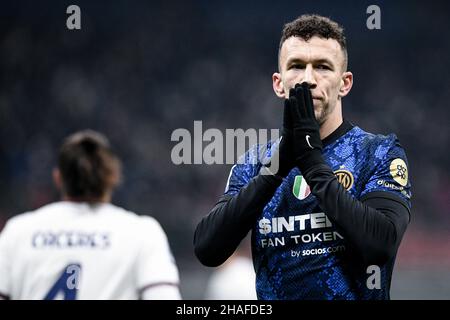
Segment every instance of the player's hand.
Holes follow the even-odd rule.
[[[299,167],[303,173],[313,165],[317,163],[322,163],[323,161],[321,154],[322,148],[322,144],[319,131],[319,125],[315,117],[311,92],[307,83],[297,84],[290,90],[289,99],[285,99],[283,119],[282,137],[277,150],[271,158],[270,162],[267,166],[271,173],[284,178],[291,170],[295,166]]]
[[[293,125],[291,115],[291,106],[289,100],[286,99],[284,105],[283,123],[282,132],[282,136],[279,147],[280,167],[279,171],[279,175],[285,177],[291,170],[295,166],[293,150],[293,142],[294,138],[293,133]]]
[[[281,138],[280,142],[270,160],[270,163],[265,166],[269,169],[270,173],[282,177],[286,177],[295,165],[293,151],[293,128],[291,118],[291,106],[288,100],[286,98],[284,105],[283,124],[281,132]]]
[[[308,169],[316,162],[321,162],[322,141],[320,140],[319,125],[315,117],[313,102],[311,92],[308,84],[305,83],[300,84],[296,84],[294,89],[290,90],[289,104],[290,114],[290,120],[292,125],[293,139],[293,150],[295,163],[303,173]]]

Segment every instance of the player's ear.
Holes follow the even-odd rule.
[[[285,98],[285,92],[282,79],[281,76],[281,74],[276,72],[277,73],[273,73],[272,77],[273,85],[273,89],[276,95],[280,98]]]
[[[346,96],[350,91],[352,87],[353,83],[353,75],[351,72],[347,71],[348,72],[344,72],[341,79],[341,83],[339,91],[339,97],[341,98]]]
[[[53,181],[56,187],[59,191],[62,191],[62,187],[63,187],[61,174],[58,168],[54,168],[52,171],[52,173]]]

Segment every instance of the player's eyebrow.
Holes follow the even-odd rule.
[[[334,67],[334,64],[330,59],[326,58],[319,58],[317,59],[312,59],[312,62],[314,64],[327,64],[331,66],[332,67]],[[288,66],[293,64],[295,63],[306,64],[305,60],[302,59],[297,57],[293,57],[288,59],[287,64]],[[308,63],[311,62],[311,61],[308,61]]]
[[[319,59],[313,61],[317,64],[327,64],[331,66],[334,66],[334,63],[330,60],[326,58],[323,58]]]

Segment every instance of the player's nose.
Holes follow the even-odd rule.
[[[303,78],[301,82],[305,82],[309,85],[311,89],[313,89],[317,87],[317,83],[315,78],[314,75],[314,71],[312,66],[310,65],[308,65],[305,70]]]

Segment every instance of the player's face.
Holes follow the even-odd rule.
[[[297,37],[290,37],[283,44],[280,52],[279,63],[280,72],[273,75],[274,87],[275,91],[279,97],[288,98],[290,89],[298,83],[306,82],[310,84],[316,118],[321,126],[326,121],[330,114],[336,110],[336,106],[340,98],[346,95],[351,88],[345,85],[348,84],[348,78],[350,73],[344,71],[345,65],[344,54],[338,42],[333,39],[325,39],[314,36],[307,41]]]

